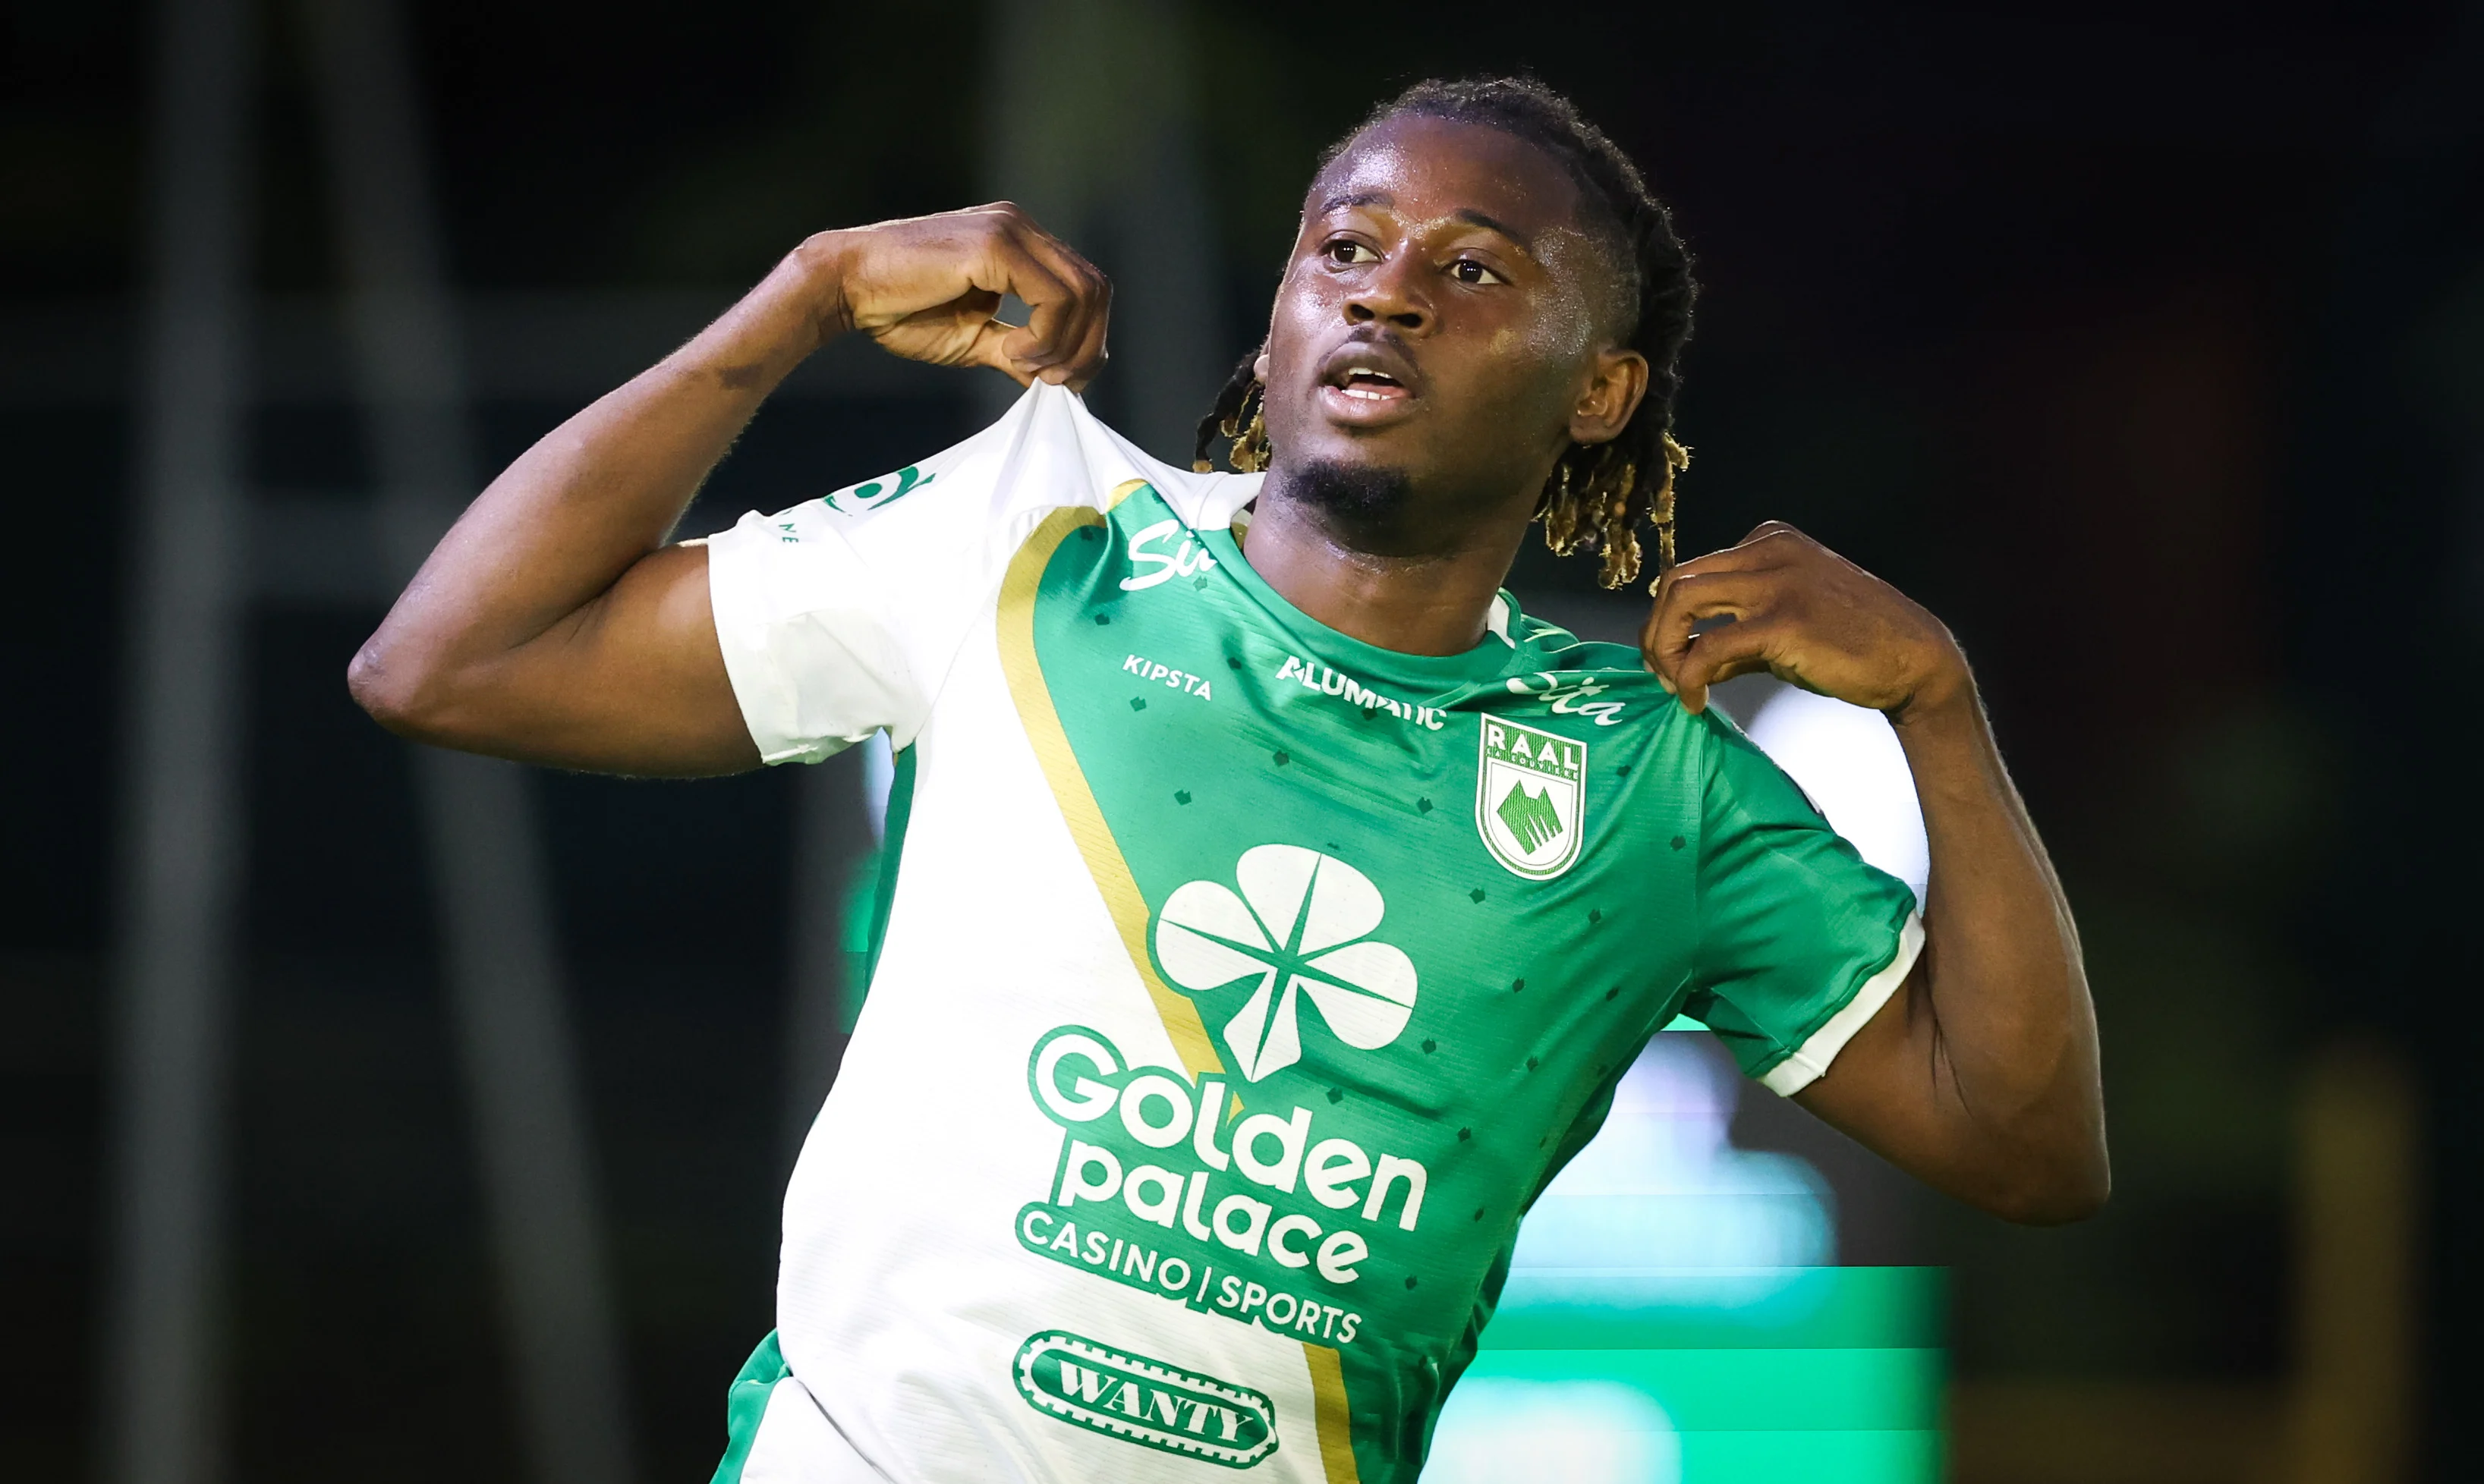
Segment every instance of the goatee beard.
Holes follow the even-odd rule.
[[[1317,460],[1286,470],[1280,497],[1310,512],[1352,547],[1380,553],[1401,545],[1414,501],[1411,476],[1402,469]]]

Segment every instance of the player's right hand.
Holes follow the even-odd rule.
[[[859,331],[897,355],[940,365],[991,366],[1024,385],[1040,379],[1081,391],[1104,365],[1111,287],[1103,273],[1009,202],[817,234],[796,252],[824,277],[824,289],[832,295],[828,324]],[[1031,315],[1024,326],[1011,326],[997,317],[1005,294],[1027,303]]]

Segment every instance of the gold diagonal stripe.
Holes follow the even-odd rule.
[[[1065,733],[1037,657],[1035,634],[1038,593],[1044,571],[1063,540],[1081,526],[1105,526],[1104,514],[1091,508],[1069,507],[1049,514],[1011,560],[998,600],[998,631],[1001,659],[1023,725],[1071,833],[1181,1063],[1193,1077],[1224,1070],[1194,1004],[1163,983],[1153,967],[1147,941],[1150,914]],[[1146,485],[1133,479],[1114,491],[1108,509]]]
[[[1149,912],[1065,733],[1037,657],[1034,630],[1040,579],[1061,543],[1081,526],[1107,526],[1103,514],[1089,508],[1064,508],[1047,516],[1013,557],[1004,579],[998,606],[998,634],[1002,663],[1024,727],[1074,839],[1180,1060],[1192,1078],[1225,1070],[1193,1003],[1161,982],[1147,947]],[[1306,1341],[1303,1348],[1314,1397],[1314,1426],[1327,1484],[1360,1484],[1351,1435],[1351,1413],[1338,1351]],[[1115,488],[1106,504],[1107,511],[1146,485],[1134,479]]]
[[[1349,1407],[1339,1353],[1336,1348],[1306,1342],[1304,1346],[1314,1396],[1316,1432],[1323,1469],[1328,1484],[1359,1484],[1359,1472],[1352,1445]]]

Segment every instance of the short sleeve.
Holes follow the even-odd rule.
[[[1009,559],[1047,512],[1069,505],[1103,506],[1114,487],[1143,477],[1196,504],[1215,483],[1166,471],[1094,420],[1076,395],[1039,382],[996,423],[956,446],[899,471],[770,515],[746,514],[736,526],[708,539],[712,607],[725,666],[750,734],[766,763],[816,762],[884,729],[901,748],[920,731],[963,641],[991,612]]]
[[[1789,777],[1731,724],[1712,712],[1705,775],[1699,885],[1699,943],[1687,1013],[1708,1025],[1730,1049],[1743,1071],[1781,1094],[1792,1094],[1821,1076],[1850,1038],[1876,1013],[1911,969],[1924,942],[1914,894],[1906,884],[1866,863],[1850,844],[1835,832]]]

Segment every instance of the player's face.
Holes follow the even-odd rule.
[[[1579,225],[1580,190],[1558,163],[1536,147],[1486,126],[1403,116],[1366,130],[1313,183],[1287,273],[1279,290],[1262,371],[1268,430],[1281,469],[1310,462],[1402,472],[1420,504],[1462,496],[1503,503],[1529,499],[1572,439],[1574,416],[1612,340],[1621,307],[1609,245]]]

